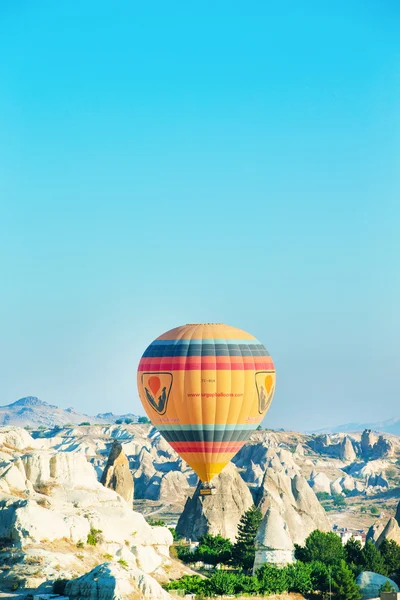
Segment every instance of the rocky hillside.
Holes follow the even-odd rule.
[[[294,543],[301,543],[313,529],[347,528],[362,529],[377,541],[380,536],[398,538],[400,534],[395,516],[399,497],[400,473],[398,463],[400,455],[400,439],[395,436],[375,434],[368,430],[360,434],[309,435],[279,431],[256,431],[230,464],[214,481],[217,491],[216,496],[200,497],[197,477],[151,425],[98,425],[40,429],[30,432],[20,427],[0,427],[0,536],[4,551],[0,556],[0,583],[11,586],[14,582],[33,587],[61,577],[74,578],[70,586],[71,597],[78,597],[99,578],[112,579],[131,592],[143,594],[143,589],[154,589],[145,597],[166,598],[157,583],[178,568],[167,555],[171,537],[166,528],[152,527],[143,518],[158,520],[175,527],[185,537],[196,540],[205,532],[218,533],[235,540],[239,518],[255,502],[264,515],[256,543],[258,565],[266,560],[278,562],[291,559]],[[133,580],[125,577],[126,564],[135,572]]]
[[[70,425],[76,425],[83,422],[106,424],[114,423],[118,420],[132,419],[136,422],[137,416],[132,414],[120,415],[114,415],[112,412],[99,414],[95,416],[90,416],[76,411],[72,408],[63,409],[43,401],[33,396],[22,398],[11,404],[0,407],[0,426],[12,425],[22,427],[29,427],[34,429],[40,426],[46,428],[50,427]]]

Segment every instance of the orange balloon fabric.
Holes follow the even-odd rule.
[[[275,370],[273,362],[265,347],[253,336],[242,330],[222,324],[189,324],[171,330],[160,336],[146,349],[139,364],[137,380],[140,399],[149,418],[172,447],[197,474],[202,481],[207,483],[225,467],[261,422],[269,408],[275,389]]]

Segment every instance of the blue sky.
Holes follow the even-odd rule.
[[[175,2],[5,2],[0,5],[0,335],[0,405],[34,394],[46,401],[92,413],[141,411],[136,389],[136,366],[144,348],[163,331],[186,322],[225,322],[253,332],[270,350],[277,367],[277,393],[265,423],[273,427],[311,429],[356,420],[376,420],[399,415],[400,278],[399,274],[400,48],[400,7],[396,1],[340,0],[333,2]]]

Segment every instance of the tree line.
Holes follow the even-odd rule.
[[[210,577],[187,576],[167,584],[166,589],[183,589],[188,593],[209,597],[217,595],[266,595],[293,592],[316,597],[329,597],[333,600],[360,600],[361,596],[360,590],[356,583],[356,577],[363,571],[370,571],[396,579],[400,577],[400,547],[396,542],[385,540],[379,549],[369,540],[363,548],[360,542],[352,537],[344,546],[339,536],[332,532],[323,532],[316,530],[309,535],[303,546],[295,545],[294,554],[296,562],[282,567],[267,563],[261,566],[253,576],[252,571],[255,555],[255,539],[262,516],[258,508],[254,506],[243,515],[238,527],[238,536],[235,543],[219,535],[207,534],[201,537],[197,547],[193,553],[183,546],[177,548],[177,555],[184,563],[194,563],[198,561],[213,565],[226,565],[226,569],[213,572]]]

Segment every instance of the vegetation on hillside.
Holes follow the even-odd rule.
[[[400,577],[400,546],[393,541],[385,541],[379,549],[370,541],[363,548],[358,540],[352,538],[343,546],[340,538],[333,532],[326,533],[317,530],[311,533],[306,540],[304,546],[295,545],[295,563],[282,567],[267,563],[260,567],[253,576],[249,557],[254,555],[255,524],[259,516],[254,506],[242,517],[238,538],[235,544],[220,536],[204,535],[194,553],[185,548],[178,546],[178,557],[188,563],[200,561],[213,565],[225,565],[224,569],[214,570],[206,579],[199,576],[185,576],[178,580],[172,581],[165,586],[167,590],[185,590],[185,592],[205,597],[220,595],[266,595],[293,592],[322,599],[330,593],[331,600],[360,600],[361,594],[356,582],[357,575],[363,571],[372,571],[385,576]]]

